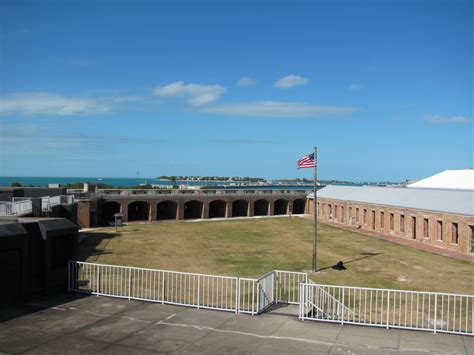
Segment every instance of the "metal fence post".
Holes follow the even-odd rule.
[[[129,274],[128,291],[128,298],[130,301],[131,297],[131,286],[132,274],[132,270],[131,268],[127,268],[129,269]]]
[[[198,274],[198,291],[197,298],[198,300],[197,305],[197,309],[201,308],[200,307],[200,278],[201,278]]]
[[[100,269],[99,265],[97,265],[96,270],[96,280],[97,278],[96,285],[96,294],[98,294],[100,289]]]
[[[271,277],[271,293],[272,297],[271,298],[271,302],[275,302],[275,272],[273,272]]]
[[[299,287],[300,295],[299,319],[302,321],[304,320],[304,309],[305,295],[305,291],[307,287],[307,285],[303,283],[301,283]]]
[[[256,308],[256,314],[258,314],[260,309],[260,283],[257,279],[256,284],[256,297],[257,295],[256,303],[257,307]]]
[[[298,317],[301,321],[302,319],[302,314],[301,310],[302,300],[303,296],[302,298],[302,290],[303,286],[302,282],[299,286],[299,302]]]
[[[236,309],[235,313],[240,313],[240,278],[237,278],[236,289]]]
[[[164,304],[164,302],[165,296],[164,298],[165,292],[165,272],[162,272],[162,304]]]
[[[309,288],[313,286],[311,286],[307,284],[304,284],[302,288],[302,302],[301,307],[302,317],[304,321],[305,316],[305,312],[307,308],[307,305],[309,297],[308,292],[309,294]]]
[[[342,310],[341,323],[342,326],[344,324],[345,308],[345,289],[343,286],[342,291],[342,304],[343,306],[341,310]]]
[[[434,315],[434,333],[437,333],[437,302],[438,296],[439,295],[435,294],[435,303],[434,308],[435,306]]]
[[[278,273],[275,271],[273,271],[274,275],[274,289],[276,292],[276,297],[274,297],[275,304],[278,304],[279,298],[279,280]],[[276,274],[276,278],[275,276]]]
[[[388,296],[387,305],[387,317],[386,324],[387,322],[386,329],[389,329],[390,312],[390,290],[387,291]]]
[[[471,298],[471,334],[474,334],[474,298]],[[467,305],[469,305],[469,297],[467,300]],[[467,329],[466,330],[467,332]]]

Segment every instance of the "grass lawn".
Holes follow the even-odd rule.
[[[114,228],[104,228],[89,232],[87,237],[80,245],[80,260],[100,263],[246,277],[257,277],[275,269],[295,271],[311,269],[312,237],[312,221],[294,217],[290,218],[275,218],[177,223],[137,224],[126,226],[117,235]],[[474,294],[474,263],[456,260],[326,225],[319,223],[318,268],[323,270],[310,277],[316,282],[329,284],[408,289]],[[348,269],[340,272],[329,267],[342,260]]]

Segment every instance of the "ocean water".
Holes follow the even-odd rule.
[[[12,182],[18,182],[23,186],[28,186],[28,185],[44,187],[51,183],[61,184],[63,185],[75,183],[102,183],[116,187],[126,187],[137,186],[146,183],[155,185],[170,186],[171,188],[171,182],[167,180],[160,180],[153,178],[114,178],[82,177],[18,177],[0,176],[0,186],[11,186]],[[229,182],[205,181],[177,181],[177,185],[202,186],[220,186],[225,185],[226,187],[234,189],[246,187],[231,186]],[[252,189],[300,189],[307,188],[309,187],[295,186],[282,186],[274,185],[272,186],[266,186],[252,187]]]

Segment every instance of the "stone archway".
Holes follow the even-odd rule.
[[[177,214],[177,203],[173,201],[163,201],[157,204],[157,220],[176,220]]]
[[[245,200],[237,200],[233,202],[232,207],[232,217],[243,217],[248,216],[248,210],[249,202]]]
[[[264,216],[268,215],[269,209],[269,201],[264,199],[261,199],[254,202],[254,216]]]
[[[293,203],[293,209],[292,213],[295,214],[304,214],[305,212],[306,204],[306,200],[304,199],[295,199]]]
[[[226,202],[222,200],[215,200],[209,203],[209,218],[224,218],[226,213]]]
[[[203,203],[200,201],[194,200],[193,200],[186,202],[184,205],[184,219],[198,219],[202,218]]]
[[[288,212],[288,201],[284,199],[279,199],[274,202],[274,215],[286,215]]]
[[[108,201],[103,204],[102,209],[102,220],[105,222],[112,222],[116,221],[114,216],[116,213],[120,213],[121,207],[120,203],[113,201]]]
[[[145,221],[149,220],[150,206],[151,205],[147,202],[143,201],[137,201],[130,203],[128,206],[128,221]]]

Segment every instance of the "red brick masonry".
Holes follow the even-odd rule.
[[[460,259],[473,261],[472,243],[474,243],[474,216],[457,215],[433,211],[417,210],[392,206],[369,204],[347,201],[318,198],[318,221],[364,234],[377,237],[394,242],[443,255]],[[307,205],[307,214],[313,214],[313,203],[312,198]]]

